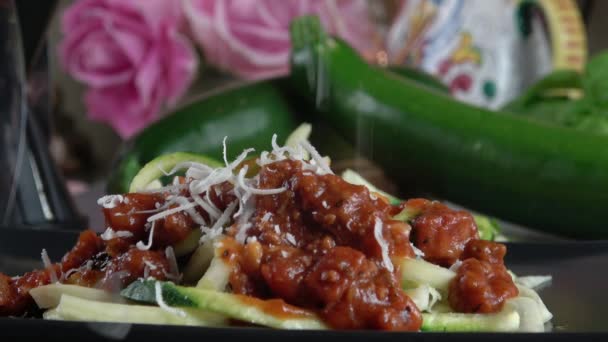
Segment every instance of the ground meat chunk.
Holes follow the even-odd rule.
[[[163,252],[161,251],[141,250],[134,247],[110,262],[105,270],[105,274],[100,284],[102,288],[109,290],[118,290],[139,278],[143,277],[146,275],[161,280],[166,280],[170,274],[169,264]]]
[[[323,317],[331,326],[342,329],[369,329],[415,331],[420,329],[422,322],[421,314],[415,304],[401,289],[395,275],[383,268],[379,268],[372,262],[365,260],[357,272],[351,284],[347,287],[340,299],[326,306],[322,311]]]
[[[7,316],[11,314],[14,309],[13,300],[16,295],[15,290],[12,284],[11,278],[1,273],[0,274],[0,316]]]
[[[287,302],[299,305],[305,303],[301,300],[305,298],[307,302],[310,299],[302,295],[305,287],[304,280],[309,270],[312,263],[312,258],[304,253],[297,251],[290,253],[283,248],[271,249],[267,249],[265,260],[261,266],[261,273],[265,282],[273,294],[283,299]]]
[[[320,175],[312,171],[303,169],[300,161],[283,160],[262,167],[257,186],[262,189],[287,188],[283,192],[273,195],[256,197],[256,211],[251,220],[253,224],[247,232],[247,236],[256,240],[247,244],[240,253],[237,270],[231,275],[230,284],[234,293],[253,294],[268,299],[279,297],[288,303],[313,310],[319,313],[331,327],[342,329],[418,330],[421,325],[421,315],[413,302],[402,290],[395,273],[387,270],[384,265],[385,256],[374,231],[380,222],[382,239],[386,244],[388,257],[414,256],[409,240],[410,226],[406,223],[391,219],[392,206],[384,199],[372,195],[365,187],[350,184],[335,175]]]
[[[29,291],[33,288],[44,285],[50,284],[52,279],[51,272],[55,272],[55,276],[60,274],[60,265],[54,265],[48,269],[40,270],[29,272],[18,278],[11,278],[10,285],[11,290],[7,290],[8,295],[8,299],[1,300],[6,303],[4,307],[0,306],[0,316],[6,315],[13,316],[20,316],[34,309],[35,305],[33,300],[29,294]]]
[[[461,256],[461,260],[465,260],[469,258],[473,258],[482,261],[484,261],[495,264],[502,264],[507,250],[504,244],[483,240],[470,240],[467,244]]]
[[[104,242],[93,230],[86,230],[79,235],[78,241],[74,248],[62,258],[62,270],[64,273],[79,267],[84,263],[92,258],[104,249]]]
[[[458,312],[471,313],[491,313],[499,311],[507,299],[512,298],[518,295],[518,290],[503,264],[492,264],[488,262],[470,258],[464,261],[458,269],[456,277],[450,283],[449,287],[448,300],[452,308]]]
[[[420,213],[412,222],[412,240],[415,246],[424,252],[424,258],[428,261],[446,267],[450,266],[459,259],[467,243],[471,240],[479,238],[477,228],[472,215],[465,211],[455,210],[437,202],[425,201],[421,207],[419,203],[420,209]]]
[[[161,249],[175,244],[185,239],[194,228],[198,228],[188,213],[184,212],[179,212],[170,215],[163,219],[158,221],[155,225],[155,230],[153,238],[154,248]]]
[[[92,230],[88,230],[81,233],[75,247],[63,257],[62,263],[53,265],[46,269],[29,272],[19,277],[13,278],[9,278],[0,274],[0,316],[12,315],[19,316],[35,308],[35,304],[29,293],[30,289],[40,286],[50,284],[52,280],[52,272],[58,280],[67,272],[72,269],[80,267],[84,263],[104,248],[103,242]]]
[[[103,212],[106,220],[106,225],[116,231],[121,230],[131,232],[136,238],[140,238],[144,235],[145,225],[147,218],[155,213],[149,211],[155,210],[157,205],[161,205],[165,202],[162,194],[130,193],[123,196],[123,200],[111,208],[103,208]]]
[[[348,247],[337,247],[332,249],[317,261],[306,277],[305,283],[314,298],[318,298],[324,305],[339,301],[343,296],[345,292],[352,284],[359,274],[361,269],[366,261],[365,254]]]
[[[301,200],[303,210],[309,213],[314,221],[332,233],[338,244],[349,246],[364,252],[366,256],[379,260],[383,257],[381,247],[374,234],[374,227],[377,219],[381,220],[383,227],[383,237],[387,244],[390,255],[401,256],[415,256],[408,241],[410,229],[407,224],[390,219],[392,208],[385,198],[372,195],[366,187],[358,185],[353,185],[334,175],[321,175],[308,171],[302,171],[295,174],[298,180],[297,185],[294,189],[297,195]],[[392,240],[393,236],[398,237],[398,240]]]

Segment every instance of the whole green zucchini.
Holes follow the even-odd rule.
[[[533,120],[524,117],[478,108],[421,87],[409,81],[371,67],[344,43],[326,35],[315,17],[302,17],[294,21],[291,28],[291,39],[293,43],[291,85],[295,92],[317,106],[322,118],[371,159],[379,163],[404,191],[424,189],[444,198],[504,219],[552,232],[580,238],[608,238],[608,228],[604,221],[608,196],[608,138]]]
[[[280,139],[285,139],[296,126],[296,118],[276,85],[282,80],[273,80],[247,84],[239,87],[221,91],[191,103],[149,126],[131,141],[127,143],[109,179],[108,191],[112,193],[121,193],[128,192],[131,180],[146,163],[160,155],[173,152],[187,152],[205,155],[222,161],[222,139],[227,136],[228,158],[233,158],[247,148],[269,149],[272,135],[276,133]]]

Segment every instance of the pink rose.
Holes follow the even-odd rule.
[[[115,0],[83,0],[76,2],[65,11],[62,18],[62,29],[65,36],[59,48],[60,59],[65,69],[76,79],[88,85],[85,101],[89,115],[92,119],[109,123],[124,139],[132,136],[157,118],[162,107],[166,105],[171,106],[184,94],[191,82],[197,67],[196,54],[187,38],[179,32],[184,23],[180,0],[141,0],[137,1]]]
[[[289,25],[293,18],[307,14],[318,14],[325,27],[331,32],[343,38],[361,52],[365,54],[372,52],[378,42],[369,13],[368,0],[336,0],[332,1],[316,0],[185,0],[185,13],[189,20],[192,32],[195,38],[201,45],[208,63],[247,79],[268,78],[289,73],[289,61],[290,48]]]

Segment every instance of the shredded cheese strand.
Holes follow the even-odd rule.
[[[105,241],[111,240],[117,238],[125,238],[132,237],[133,233],[129,231],[122,231],[124,230],[115,231],[110,227],[108,227],[100,236],[101,239]]]
[[[190,208],[184,209],[193,220],[193,221],[199,225],[205,225],[206,223],[205,219],[195,210],[194,206]],[[189,205],[191,202],[183,196],[176,196],[175,199],[176,202],[184,207]]]
[[[239,209],[240,212],[242,209],[242,215],[238,217],[237,223],[237,227],[238,231],[235,237],[236,240],[241,243],[244,243],[247,236],[247,231],[253,226],[249,221],[253,215],[255,211],[255,204],[252,198],[247,198],[244,202]]]
[[[164,218],[172,214],[195,207],[198,204],[194,202],[187,202],[189,203],[170,209],[166,210],[157,214],[150,216],[147,220],[147,222],[153,222],[160,219]]]
[[[165,250],[165,255],[169,263],[169,270],[171,274],[172,274],[174,279],[179,279],[180,275],[178,265],[174,251],[173,247],[172,246],[168,246]]]
[[[227,158],[227,147],[226,143],[227,139],[227,137],[226,135],[223,139],[222,146],[223,144],[223,157],[226,167],[229,167],[229,164]]]
[[[210,187],[206,192],[204,201],[206,202],[210,209],[211,207],[216,213],[218,218],[219,217],[221,216],[221,212],[217,206],[213,202],[210,197],[210,195],[212,187]]]
[[[209,215],[211,219],[218,219],[221,214],[221,213],[215,206],[211,206],[206,202],[196,193],[192,191],[192,187],[194,186],[194,183],[191,183],[191,195],[195,202],[206,211]]]
[[[122,204],[125,198],[121,195],[107,195],[98,199],[97,204],[101,206],[106,209],[110,209],[115,208],[118,204]]]
[[[56,283],[58,282],[58,278],[56,273],[54,269],[53,270],[53,265],[50,259],[46,250],[47,249],[42,249],[41,256],[45,269],[47,269],[48,270],[50,274],[50,278],[52,283]]]
[[[384,238],[382,230],[383,230],[383,224],[382,220],[378,217],[376,217],[374,227],[374,236],[379,245],[381,249],[382,257],[382,263],[385,268],[390,272],[394,272],[394,267],[392,263],[389,255],[389,251],[388,244]]]
[[[156,270],[157,268],[157,266],[153,264],[153,263],[148,260],[144,259],[144,261],[143,261],[146,266],[151,270]],[[148,277],[143,277],[146,278]]]
[[[147,245],[144,245],[142,241],[138,241],[136,245],[136,247],[140,250],[149,250],[151,247],[153,243],[153,238],[155,227],[155,222],[152,222],[152,226],[149,234],[148,241]]]
[[[300,145],[307,151],[308,151],[311,157],[315,162],[320,169],[326,174],[334,174],[324,159],[318,152],[308,141],[304,140],[300,141]]]
[[[181,317],[186,317],[186,313],[182,310],[167,305],[163,298],[162,292],[161,283],[157,281],[155,284],[155,298],[158,306],[162,309],[168,312]]]
[[[417,258],[423,258],[425,255],[425,253],[414,245],[414,244],[410,242],[410,244]]]
[[[246,184],[244,176],[246,174],[248,167],[244,166],[239,172],[237,180],[239,186],[247,192],[258,195],[272,195],[280,193],[288,190],[284,187],[273,189],[260,189],[251,187]]]
[[[218,219],[211,228],[205,227],[201,228],[203,235],[200,240],[201,243],[211,240],[222,234],[224,225],[228,222],[237,205],[237,201],[234,201],[228,206],[222,215]]]

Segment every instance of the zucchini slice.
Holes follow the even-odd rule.
[[[285,141],[285,145],[291,147],[296,148],[301,141],[308,141],[312,130],[312,125],[309,123],[302,123],[292,132],[290,134]],[[304,159],[308,160],[310,157],[308,151],[304,151]]]
[[[55,283],[32,288],[29,292],[39,308],[43,309],[54,308],[59,304],[62,295],[68,295],[79,298],[95,301],[107,302],[124,303],[124,299],[117,295],[99,289],[95,289],[76,285]]]
[[[279,300],[263,300],[251,297],[197,288],[178,286],[168,282],[161,282],[162,296],[165,303],[172,307],[201,309],[207,312],[214,313],[245,322],[280,329],[327,329],[326,325],[314,313],[287,304]],[[155,290],[156,281],[147,280],[145,281],[136,281],[122,291],[122,295],[129,299],[141,302],[156,303]]]
[[[222,258],[221,254],[223,250],[222,236],[220,236],[211,241],[207,242],[201,246],[201,259],[197,260],[202,264],[210,258],[210,262],[203,275],[198,282],[196,286],[198,288],[224,292],[229,283],[229,279],[233,266]]]
[[[206,241],[199,246],[192,255],[189,260],[184,269],[183,276],[184,283],[189,284],[195,284],[201,279],[208,269],[215,255],[214,250],[213,241]],[[197,229],[197,231],[201,231]]]
[[[403,288],[411,288],[413,283],[414,287],[425,284],[436,289],[443,294],[447,294],[450,281],[456,276],[455,272],[431,263],[421,259],[408,258],[404,258],[401,262],[402,284]]]
[[[533,299],[525,297],[517,297],[509,300],[505,303],[505,307],[512,307],[517,311],[520,317],[520,324],[517,331],[526,332],[544,332],[544,324],[540,308]]]
[[[437,290],[425,284],[417,287],[416,288],[406,289],[404,291],[414,302],[419,310],[422,312],[432,312],[434,307],[442,298],[441,294]]]
[[[518,331],[520,324],[520,316],[515,308],[505,305],[504,309],[497,313],[491,314],[477,314],[455,313],[422,313],[423,321],[421,331],[440,332],[499,332]]]
[[[150,184],[158,180],[165,175],[165,173],[173,168],[178,164],[182,162],[195,162],[207,165],[211,167],[219,167],[223,165],[221,163],[209,157],[192,153],[180,152],[176,152],[159,156],[149,162],[142,168],[140,170],[131,182],[129,192],[135,192],[150,188]]]
[[[163,309],[159,307],[127,304],[107,303],[89,300],[67,295],[63,295],[57,307],[45,313],[44,318],[53,319],[84,321],[127,323],[150,324],[179,325],[204,326],[222,326],[228,324],[224,317],[199,310],[190,308],[186,308],[180,309],[180,315]]]
[[[186,255],[196,250],[199,245],[199,243],[202,233],[200,229],[193,229],[185,239],[177,243],[173,246],[176,257],[180,257]]]
[[[362,185],[368,188],[369,191],[377,193],[387,198],[392,205],[398,204],[402,202],[401,200],[379,189],[372,184],[357,172],[351,169],[346,169],[341,175],[342,179],[349,183],[356,185]]]
[[[516,285],[519,291],[519,297],[523,297],[531,299],[536,303],[539,309],[541,317],[543,324],[551,320],[553,316],[544,303],[536,291],[530,288],[520,285]]]

